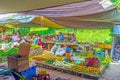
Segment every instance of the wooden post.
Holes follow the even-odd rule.
[[[112,47],[110,57],[112,58],[113,57],[114,49],[115,45],[117,41],[117,36],[118,35],[114,34],[113,35]]]

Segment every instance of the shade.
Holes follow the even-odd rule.
[[[62,25],[66,27],[77,28],[91,29],[98,28],[111,28],[115,26],[113,25],[120,24],[119,20],[120,16],[120,14],[117,8],[114,6],[110,4],[110,5],[106,7],[105,3],[100,2],[102,1],[100,0],[91,0],[89,1],[88,1],[76,3],[60,6],[49,8],[37,10],[29,11],[27,11],[20,14],[25,15],[40,15],[45,16],[52,21],[60,25]],[[107,1],[110,3],[110,1],[108,0]],[[104,4],[104,6],[102,5]]]
[[[57,24],[54,22],[50,20],[45,17],[41,16],[38,16],[31,21],[32,22],[43,25],[48,27],[55,28],[64,28],[64,26]]]
[[[64,17],[77,16],[81,16],[93,14],[99,13],[103,12],[108,11],[115,8],[115,7],[111,5],[106,8],[103,7],[101,3],[100,5],[100,1],[102,0],[88,0],[90,1],[81,2],[70,4],[59,6],[49,8],[41,9],[34,10],[30,11],[23,12],[23,14],[30,15],[37,15],[49,17]]]
[[[49,7],[57,6],[60,5],[72,3],[84,1],[87,1],[85,0],[6,0],[8,1],[4,0],[0,0],[0,13],[9,13],[18,12],[31,10],[44,8]]]

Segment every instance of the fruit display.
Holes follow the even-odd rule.
[[[111,59],[109,55],[106,55],[104,60],[101,62],[104,64],[109,64],[111,61]]]
[[[34,57],[31,59],[42,62],[43,61],[47,60],[47,59],[39,57]]]
[[[43,55],[34,56],[33,59],[36,57],[39,58],[43,58],[47,60],[50,59],[61,61],[62,61],[62,57],[61,56],[57,56],[49,54],[50,55],[41,54]]]
[[[43,70],[42,70],[38,73],[41,74],[47,74],[47,71]]]
[[[99,74],[100,72],[104,67],[103,65],[99,68],[90,67],[78,65],[74,65],[72,69],[78,72],[88,73],[91,74]]]
[[[96,67],[96,68],[100,67],[101,63],[101,61],[97,58],[86,58],[85,61],[85,65],[87,66]]]
[[[95,65],[98,61],[99,64],[100,62],[99,66],[95,67],[97,66],[93,67],[95,66],[86,66],[85,64],[85,60],[83,59],[78,59],[82,57],[78,56],[76,57],[80,57],[76,59],[80,60],[81,63],[79,64],[75,64],[75,62],[65,62],[61,59],[64,58],[60,56],[56,56],[51,54],[45,55],[46,54],[42,54],[37,56],[36,56],[32,58],[32,60],[36,60],[42,62],[44,64],[52,65],[56,67],[67,69],[72,70],[78,72],[90,74],[97,75],[99,75],[103,69],[104,69],[106,64],[109,64],[110,60],[111,61],[109,56],[107,55],[108,56],[104,57],[104,60],[102,60],[99,62],[99,58],[98,60],[95,56],[95,59],[90,57],[89,58],[89,53],[87,57],[88,58],[94,61],[95,63],[96,61]],[[86,59],[85,55],[84,58]]]

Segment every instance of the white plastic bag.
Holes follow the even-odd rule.
[[[56,44],[55,43],[51,49],[51,53],[54,54],[55,54],[58,48],[60,48],[60,45]]]
[[[55,54],[55,55],[59,56],[63,56],[64,55],[66,51],[65,52],[66,48],[64,47],[60,48],[58,48]]]

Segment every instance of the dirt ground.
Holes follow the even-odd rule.
[[[111,63],[109,67],[108,67],[100,78],[99,80],[120,80],[120,63]],[[47,71],[50,75],[50,77],[55,79],[56,78],[61,77],[59,78],[63,78],[67,80],[95,80],[93,79],[86,79],[86,78],[73,75],[72,75],[65,73],[60,72],[53,70],[51,70],[43,68],[37,68],[39,69],[43,69]]]
[[[111,63],[109,67],[108,67],[100,78],[99,80],[120,80],[120,63]],[[39,71],[40,69],[44,70],[43,69],[47,71],[50,75],[50,77],[54,79],[59,78],[57,77],[63,78],[67,80],[95,80],[93,79],[86,79],[86,78],[73,75],[72,75],[65,73],[59,72],[54,70],[44,69],[46,68],[40,68],[40,67],[36,70]],[[3,64],[1,65],[7,65],[5,64],[7,63]]]

